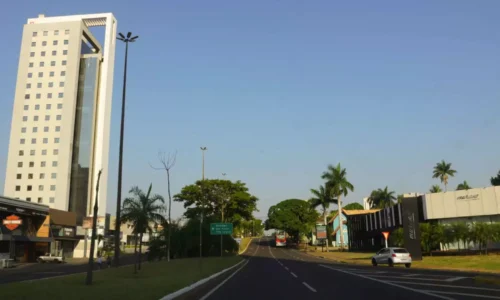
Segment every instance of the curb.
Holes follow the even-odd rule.
[[[239,255],[245,252],[246,252],[246,251],[254,238],[255,237],[252,237],[244,250],[241,251],[237,254]]]
[[[244,259],[238,263],[217,273],[213,274],[190,285],[174,292],[167,295],[161,298],[160,300],[171,300],[188,292],[196,288],[210,280],[215,278],[230,270],[235,268],[243,263],[248,260]]]

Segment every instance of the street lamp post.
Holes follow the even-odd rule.
[[[203,214],[204,204],[203,202],[205,197],[204,190],[205,170],[205,152],[207,149],[207,147],[200,147],[200,149],[202,152],[202,198],[201,209],[200,228],[200,254],[199,252],[200,258],[200,265],[201,267],[202,249],[202,234]]]
[[[223,236],[221,233],[220,240],[220,255],[222,258],[223,254]],[[225,206],[221,205],[221,222],[224,223],[224,207]],[[224,180],[225,180],[227,174],[226,173],[222,173]],[[225,200],[224,198],[223,201]]]
[[[115,229],[115,235],[114,239],[115,244],[114,255],[114,262],[115,268],[119,266],[120,241],[121,209],[122,174],[123,158],[124,125],[125,119],[126,88],[127,76],[128,47],[129,42],[135,42],[138,36],[132,37],[132,33],[129,31],[125,37],[122,33],[119,33],[119,37],[117,39],[124,42],[126,46],[125,53],[124,71],[123,82],[122,102],[121,117],[120,135],[119,156],[118,175],[117,198],[116,214]]]

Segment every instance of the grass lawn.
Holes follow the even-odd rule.
[[[425,256],[422,261],[413,261],[412,266],[416,268],[468,271],[475,271],[495,273],[500,273],[500,255],[493,254],[491,255],[478,255],[456,256]],[[368,253],[346,252],[329,252],[329,253],[318,251],[308,253],[318,256],[321,256],[347,263],[364,264],[371,264],[371,257],[373,254]]]
[[[93,286],[85,286],[85,274],[79,274],[51,279],[35,281],[28,283],[14,283],[1,286],[1,299],[83,299],[87,300],[92,299],[152,299],[157,300],[166,295],[180,289],[212,274],[238,263],[242,259],[238,256],[203,258],[203,268],[200,274],[199,259],[195,258],[173,260],[169,262],[163,261],[143,264],[143,269],[137,274],[133,275],[133,266],[128,266],[115,269],[113,268],[94,272]]]
[[[246,249],[247,245],[249,244],[252,239],[251,237],[245,237],[244,239],[243,237],[239,246],[239,252],[241,252]]]

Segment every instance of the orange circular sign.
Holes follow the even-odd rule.
[[[6,228],[12,231],[18,228],[18,226],[22,224],[22,222],[21,218],[15,215],[9,215],[11,216],[7,216],[3,221],[3,226],[4,224]]]

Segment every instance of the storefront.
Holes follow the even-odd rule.
[[[53,242],[50,249],[50,253],[67,258],[73,258],[76,245],[79,242],[80,238],[76,236],[76,214],[73,212],[68,212],[54,209],[50,209],[49,213],[51,234],[54,239],[54,244]]]
[[[50,236],[49,224],[47,218],[49,211],[49,206],[29,202],[6,197],[0,197],[0,218],[2,222],[0,225],[0,259],[5,258],[11,258],[21,262],[33,262],[39,256],[49,252],[50,243],[54,240]]]

